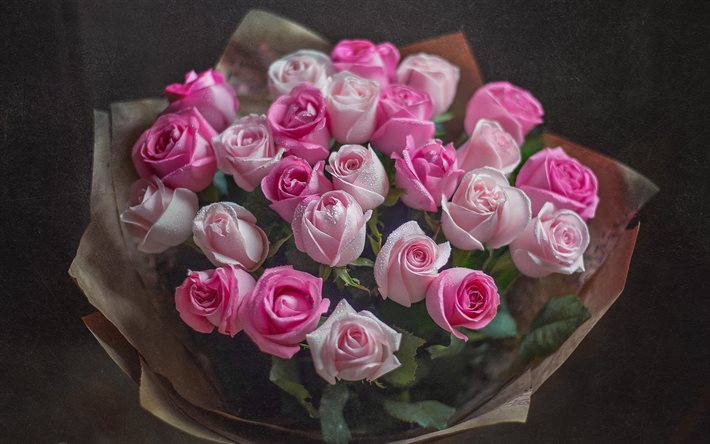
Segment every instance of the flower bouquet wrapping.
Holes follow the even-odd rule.
[[[507,82],[484,83],[463,34],[451,34],[402,47],[348,39],[334,45],[305,28],[262,11],[251,11],[237,28],[215,70],[188,73],[184,82],[166,86],[165,98],[113,103],[110,113],[95,111],[95,140],[90,222],[69,272],[98,311],[83,320],[111,357],[138,384],[141,405],[156,416],[193,435],[216,442],[359,441],[416,442],[502,422],[525,422],[532,394],[567,358],[623,290],[638,229],[633,217],[657,189],[651,182],[623,165],[545,130],[542,105],[528,92]]]

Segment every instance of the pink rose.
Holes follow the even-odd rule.
[[[192,221],[198,209],[198,199],[195,193],[185,188],[178,188],[174,190],[166,188],[158,178],[154,176],[150,179],[140,179],[131,186],[129,201],[120,218],[128,231],[132,236],[140,240],[137,247],[141,251],[147,253],[160,253],[172,246],[179,245],[188,239],[191,233]]]
[[[285,220],[290,223],[297,206],[307,197],[322,194],[333,189],[332,185],[325,176],[323,170],[324,162],[320,161],[312,168],[305,160],[295,157],[286,157],[277,163],[267,175],[262,179],[261,186],[262,191],[267,199],[273,203],[269,207],[276,212]]]
[[[334,138],[340,143],[363,143],[369,140],[375,128],[379,92],[379,88],[376,82],[359,77],[348,72],[340,72],[331,78],[327,91],[327,106],[328,124]]]
[[[306,336],[316,372],[328,383],[335,384],[337,380],[358,381],[363,379],[372,381],[396,369],[401,365],[394,353],[399,350],[402,335],[378,319],[369,311],[356,312],[343,298],[328,318],[319,328]]]
[[[469,140],[457,149],[457,158],[460,167],[466,171],[488,166],[500,170],[505,174],[511,174],[520,162],[521,158],[520,148],[513,137],[505,131],[497,122],[481,118],[476,125]]]
[[[336,71],[348,71],[354,74],[377,82],[382,87],[387,86],[394,78],[397,64],[400,58],[399,50],[391,43],[386,42],[376,45],[367,40],[341,40],[331,52],[331,58]]]
[[[332,175],[334,189],[346,191],[359,203],[363,210],[374,209],[383,203],[389,191],[389,183],[386,171],[372,148],[366,148],[360,145],[342,145],[337,152],[330,153],[329,165],[324,168]]]
[[[481,329],[490,323],[496,315],[501,300],[494,279],[481,271],[456,267],[442,271],[434,280],[427,289],[426,300],[427,310],[435,323],[461,340],[467,341],[468,337],[456,329],[460,327],[473,330]]]
[[[241,188],[251,192],[259,185],[261,181],[281,158],[283,154],[283,149],[277,150],[274,144],[271,132],[267,125],[265,116],[252,114],[241,118],[235,123],[213,139],[213,144],[217,160],[218,168],[226,174],[232,175],[236,184]]]
[[[405,85],[397,84],[391,84],[381,91],[377,114],[377,128],[371,138],[371,143],[380,151],[388,155],[394,152],[400,153],[405,148],[407,136],[412,136],[415,145],[421,145],[433,138],[435,131],[435,124],[431,121],[432,113],[432,101],[428,93]]]
[[[241,269],[231,266],[225,266],[214,270],[200,271],[188,271],[187,277],[175,291],[175,304],[181,318],[188,326],[201,333],[211,333],[216,326],[220,334],[234,336],[243,329],[237,312],[243,299],[255,288],[255,281],[253,277]]]
[[[593,218],[599,201],[597,178],[592,171],[577,160],[568,156],[560,146],[556,148],[546,148],[538,152],[529,158],[521,168],[516,179],[516,186],[522,189],[529,197],[532,203],[532,210],[535,215],[546,202],[551,202],[559,209],[569,209],[575,211],[585,220]]]
[[[396,229],[389,235],[384,245],[376,257],[374,268],[374,275],[380,293],[384,299],[389,298],[401,305],[408,307],[413,303],[419,302],[425,298],[427,285],[438,275],[438,270],[446,264],[449,258],[451,249],[448,241],[438,245],[424,233],[415,221],[409,221]]]
[[[269,241],[263,230],[256,225],[256,219],[251,212],[243,207],[232,202],[217,202],[201,208],[193,222],[193,238],[195,243],[215,266],[232,265],[240,267],[248,271],[254,271],[262,264],[266,257],[269,247]]]
[[[458,168],[455,149],[452,143],[445,145],[438,139],[432,140],[422,145],[414,145],[412,137],[407,137],[407,145],[400,155],[394,152],[391,156],[395,161],[395,182],[397,187],[405,191],[401,198],[404,203],[411,208],[432,212],[436,212],[441,203],[442,196],[449,198],[454,192],[460,178],[465,172]]]
[[[252,292],[248,294],[241,305],[239,312],[245,332],[263,352],[288,360],[299,351],[299,343],[305,339],[307,334],[315,329],[322,314],[326,312],[331,300],[322,298],[322,280],[307,273],[295,270],[290,266],[267,268],[257,282]]]
[[[164,91],[170,102],[163,114],[174,113],[187,108],[194,107],[198,109],[202,115],[216,131],[222,131],[234,121],[239,107],[239,102],[235,92],[230,84],[226,82],[220,73],[211,68],[199,74],[194,71],[188,72],[185,76],[185,83],[176,83],[167,86]]]
[[[450,203],[442,199],[442,212],[441,227],[446,238],[456,247],[463,250],[484,250],[484,244],[494,248],[499,248],[510,243],[524,230],[531,218],[530,201],[523,191],[508,185],[508,181],[501,171],[487,167],[466,172]]]
[[[275,139],[275,143],[278,148],[284,147],[288,155],[293,155],[303,158],[311,164],[324,159],[329,155],[330,137],[326,122],[326,103],[323,95],[318,89],[306,84],[300,84],[292,89],[288,95],[281,96],[272,103],[267,112],[267,120]]]
[[[334,73],[334,69],[329,57],[325,54],[321,52],[312,50],[300,50],[287,55],[275,61],[269,66],[268,73],[269,90],[274,99],[289,93],[297,85],[301,83],[306,83],[324,92],[329,78]]]
[[[433,114],[438,115],[446,112],[454,100],[460,75],[459,68],[441,57],[430,54],[421,53],[407,56],[397,68],[397,82],[426,92],[430,95],[433,105]]]
[[[334,267],[341,267],[346,265],[359,257],[364,248],[366,232],[365,225],[372,213],[371,209],[363,214],[363,210],[354,198],[345,191],[336,190],[327,192],[320,196],[312,196],[305,199],[297,208],[292,223],[295,244],[299,251],[304,252],[317,262]]]
[[[507,133],[511,134],[518,144],[522,144],[527,133],[534,127],[542,123],[543,110],[542,106],[534,96],[525,90],[507,82],[502,81],[485,84],[476,91],[469,101],[466,112],[464,124],[466,130],[470,135],[480,119],[487,119],[497,121]]]

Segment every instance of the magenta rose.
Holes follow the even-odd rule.
[[[348,71],[354,74],[377,82],[381,87],[385,87],[394,79],[396,68],[400,58],[399,50],[391,43],[386,42],[376,45],[367,40],[341,40],[331,52],[331,59],[336,71]]]
[[[289,93],[297,84],[306,83],[318,89],[324,93],[330,76],[334,73],[334,69],[328,55],[318,51],[310,50],[299,50],[299,51],[289,54],[275,61],[269,66],[268,73],[269,90],[274,99]]]
[[[454,100],[460,75],[460,69],[441,57],[430,54],[421,53],[407,56],[397,68],[397,82],[426,92],[430,95],[433,105],[433,115],[438,115],[447,111]]]
[[[221,132],[235,120],[239,105],[236,94],[231,85],[227,83],[220,73],[211,68],[199,74],[194,71],[188,72],[185,76],[185,82],[168,85],[164,91],[170,102],[163,114],[172,113],[192,107],[197,108],[204,117],[216,131]]]
[[[427,285],[438,275],[438,270],[446,264],[449,258],[451,249],[448,241],[438,245],[424,233],[415,221],[409,221],[396,229],[389,235],[384,245],[376,257],[374,268],[374,275],[380,293],[384,299],[389,298],[401,305],[408,307],[413,303],[419,302],[425,298]]]
[[[320,327],[306,336],[316,372],[330,384],[334,384],[339,380],[356,381],[363,380],[372,381],[398,368],[401,364],[394,353],[399,350],[402,335],[378,319],[369,311],[356,312],[343,298],[328,318]]]
[[[375,128],[379,91],[379,87],[376,82],[354,75],[348,72],[340,72],[331,78],[326,94],[328,122],[331,132],[336,141],[344,144],[363,143],[369,140]]]
[[[332,176],[334,189],[346,191],[359,203],[363,210],[374,209],[383,203],[389,191],[389,181],[384,167],[372,148],[366,148],[360,145],[342,145],[337,152],[332,152],[329,158],[329,164],[325,168]]]
[[[559,209],[569,209],[578,213],[585,221],[594,217],[599,200],[597,179],[592,170],[582,164],[577,160],[567,155],[561,147],[555,148],[546,148],[536,153],[527,160],[520,170],[516,179],[516,186],[524,191],[531,199],[533,215],[538,212],[546,202],[551,202]]]
[[[458,267],[454,267],[443,271],[435,278],[427,289],[426,298],[426,304],[428,312],[434,322],[442,328],[463,341],[467,341],[469,337],[458,331],[458,327],[473,330],[479,330],[486,326],[495,318],[500,301],[500,297],[494,279],[481,271]]]
[[[542,105],[538,101],[531,93],[508,82],[500,81],[485,84],[477,90],[468,102],[464,123],[466,131],[471,134],[480,119],[485,119],[497,121],[507,133],[511,134],[518,144],[522,144],[527,133],[534,127],[542,123],[543,111]]]
[[[481,118],[477,123],[469,140],[457,149],[457,158],[460,167],[466,171],[484,167],[490,167],[500,170],[505,174],[511,174],[520,162],[521,158],[520,148],[511,135],[505,132],[497,122]]]
[[[246,296],[240,307],[239,313],[245,331],[261,351],[285,359],[289,359],[300,350],[299,343],[305,339],[307,334],[315,329],[322,314],[326,312],[331,300],[322,298],[322,280],[307,273],[295,270],[290,266],[281,266],[266,269],[251,292]]]
[[[235,336],[242,328],[242,324],[238,315],[238,310],[243,300],[255,287],[255,280],[249,273],[230,265],[213,270],[199,271],[188,271],[187,277],[175,291],[175,304],[182,320],[193,329],[202,333],[211,333],[216,327],[221,334]]]
[[[320,161],[312,168],[305,160],[295,157],[287,157],[280,160],[262,180],[261,185],[262,191],[267,199],[272,202],[270,208],[276,212],[285,220],[290,223],[297,206],[307,197],[322,194],[333,189],[332,185],[325,176],[323,170],[324,162]]]

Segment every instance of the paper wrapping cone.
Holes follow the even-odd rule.
[[[149,99],[113,104],[110,117],[104,112],[95,112],[95,139],[91,202],[91,221],[83,236],[69,273],[99,312],[86,317],[84,321],[111,358],[138,384],[141,405],[156,416],[187,433],[213,442],[286,442],[295,439],[306,442],[319,440],[319,431],[287,428],[269,420],[257,421],[240,418],[228,413],[215,385],[211,366],[195,347],[174,308],[172,289],[167,287],[163,274],[178,262],[179,248],[154,257],[139,253],[118,221],[131,184],[136,177],[130,159],[130,148],[141,132],[149,126],[166,104],[163,100]],[[570,355],[623,290],[638,230],[627,227],[640,208],[658,190],[651,182],[627,167],[554,134],[545,134],[546,146],[559,146],[591,168],[599,179],[600,205],[590,225],[591,243],[585,255],[586,272],[570,276],[555,275],[539,280],[521,279],[510,295],[510,310],[523,330],[548,298],[576,292],[593,314],[554,354],[533,363],[513,377],[492,384],[459,409],[446,430],[434,431],[421,429],[392,437],[362,438],[370,442],[396,441],[410,443],[448,436],[478,427],[505,422],[525,422],[531,396]],[[241,113],[264,112],[270,102],[266,81],[266,71],[272,61],[292,51],[308,48],[328,51],[332,45],[315,33],[287,20],[256,9],[248,13],[232,36],[217,66],[237,91],[242,104]],[[462,123],[467,100],[483,82],[477,65],[463,33],[456,33],[401,47],[402,56],[418,52],[434,53],[461,67],[461,79],[452,108],[456,118],[446,124],[447,137],[453,141],[463,132]]]

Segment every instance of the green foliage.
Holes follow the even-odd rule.
[[[404,330],[411,332],[418,337],[423,338],[430,342],[436,342],[445,333],[430,317],[427,310],[425,301],[418,302],[409,307],[404,307],[389,299],[382,301],[378,308],[377,316],[389,325]]]
[[[487,326],[480,330],[477,331],[486,337],[495,339],[512,338],[517,337],[517,326],[514,319],[506,309],[503,309],[504,305],[502,303],[496,316]]]
[[[346,444],[351,438],[351,433],[347,423],[343,414],[343,410],[349,398],[349,393],[347,385],[343,383],[339,383],[334,385],[328,385],[324,390],[321,399],[318,411],[320,416],[321,431],[325,442],[331,444]]]
[[[285,249],[285,255],[287,263],[293,266],[295,269],[317,275],[319,274],[319,264],[312,260],[307,254],[300,251],[295,247],[295,242],[290,238]]]
[[[378,210],[374,209],[370,218],[367,223],[367,226],[370,231],[370,234],[368,234],[368,238],[370,245],[374,255],[378,254],[381,248],[382,244],[382,235],[378,227],[379,223],[378,219],[379,217]]]
[[[402,194],[404,194],[404,190],[397,188],[392,188],[389,192],[384,201],[382,205],[386,207],[391,207],[395,205],[399,200]]]
[[[448,420],[453,414],[455,409],[437,401],[429,400],[413,403],[390,400],[384,400],[383,405],[387,413],[396,418],[404,422],[415,423],[422,427],[432,427],[440,430],[446,428]]]
[[[456,356],[463,350],[465,346],[465,342],[459,339],[451,333],[449,345],[440,345],[438,344],[427,347],[427,351],[430,355],[431,359],[449,358],[450,357]]]
[[[367,287],[361,284],[360,280],[352,277],[346,267],[337,267],[332,269],[335,276],[336,281],[340,281],[347,287],[351,287],[359,289],[368,293],[370,293],[370,289]]]
[[[364,257],[359,257],[350,263],[349,266],[358,267],[370,267],[370,268],[374,267],[374,261],[368,258]]]
[[[285,392],[294,397],[299,404],[303,407],[311,418],[318,418],[318,413],[311,402],[311,395],[301,382],[297,360],[286,360],[273,356],[272,359],[272,366],[270,371],[269,380],[275,384]]]
[[[401,363],[400,367],[384,376],[385,381],[397,387],[406,387],[414,383],[416,377],[417,363],[416,356],[418,348],[422,346],[426,341],[406,331],[400,330],[402,334],[402,338],[399,350],[395,354]]]
[[[292,233],[282,238],[275,241],[270,244],[269,249],[267,256],[267,258],[270,258],[276,255],[281,247],[292,237]]]
[[[528,158],[544,148],[544,134],[541,127],[538,127],[529,132],[520,148],[521,154],[521,162],[509,178],[510,183],[514,185],[516,179],[521,167],[526,162]]]

